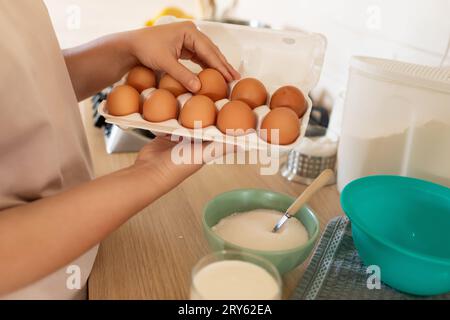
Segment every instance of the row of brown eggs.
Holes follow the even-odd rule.
[[[108,96],[107,107],[109,114],[116,116],[124,116],[134,113],[141,113],[144,119],[150,122],[157,123],[173,119],[177,119],[182,126],[193,130],[200,122],[203,128],[215,125],[224,134],[238,135],[251,130],[256,130],[257,119],[253,109],[266,104],[269,96],[266,88],[259,80],[252,78],[246,78],[238,82],[234,87],[229,97],[228,95],[228,85],[224,77],[217,71],[213,69],[206,69],[198,74],[202,85],[200,91],[188,100],[180,111],[176,97],[189,92],[183,85],[168,74],[164,75],[159,81],[158,88],[154,91],[141,103],[141,93],[145,90],[157,86],[156,74],[151,70],[141,66],[131,69],[128,75],[126,84],[115,87]],[[280,88],[272,95],[269,106],[271,110],[263,120],[261,126],[261,137],[268,142],[284,145],[292,144],[300,134],[300,123],[299,118],[303,117],[307,109],[307,103],[301,91],[293,86],[285,86]],[[230,101],[218,112],[214,102],[230,97]],[[278,141],[272,140],[272,130],[276,130]]]

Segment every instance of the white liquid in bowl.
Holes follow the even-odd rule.
[[[221,220],[212,230],[223,239],[231,243],[247,248],[256,250],[271,251],[286,250],[295,248],[304,244],[308,241],[309,237],[306,229],[298,219],[293,218],[286,222],[282,229],[276,233],[271,232],[275,225],[283,214],[274,210],[261,209],[243,213],[237,213],[229,216]]]
[[[277,282],[266,270],[259,266],[248,262],[236,260],[226,260],[212,263],[200,270],[194,277],[191,295],[191,300],[276,300],[281,298],[280,288]]]

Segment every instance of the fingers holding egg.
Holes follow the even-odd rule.
[[[188,89],[187,89],[177,80],[168,74],[164,74],[160,80],[159,84],[159,88],[167,90],[172,93],[175,97],[177,97],[188,92]]]
[[[201,89],[196,93],[199,95],[204,95],[208,97],[215,102],[227,98],[228,94],[228,85],[225,79],[220,72],[214,69],[209,68],[204,70],[197,75],[201,83]]]

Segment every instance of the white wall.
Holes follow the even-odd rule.
[[[346,85],[348,65],[351,55],[367,55],[400,60],[422,64],[439,65],[450,38],[450,0],[313,0],[245,0],[240,2],[232,14],[236,17],[261,20],[279,28],[299,28],[322,33],[328,38],[328,50],[321,82],[319,86],[326,87],[335,95],[342,91]],[[450,56],[446,60],[446,65],[450,67]]]

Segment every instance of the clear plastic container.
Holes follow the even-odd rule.
[[[346,184],[355,179],[372,174],[394,174],[424,179],[450,187],[450,69],[430,67],[388,60],[365,57],[354,57],[352,61],[345,105],[342,131],[338,155],[338,188],[342,191]]]

